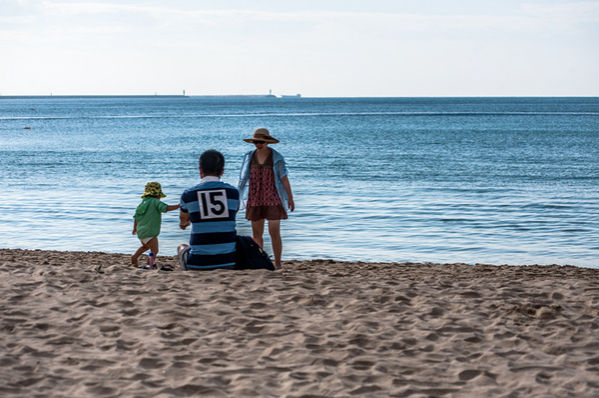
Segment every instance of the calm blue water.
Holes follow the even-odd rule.
[[[212,148],[221,150],[228,160],[223,180],[236,186],[242,155],[253,146],[242,141],[258,127],[267,127],[282,142],[274,146],[287,158],[297,209],[283,225],[284,259],[332,258],[341,260],[487,263],[498,264],[568,264],[599,268],[599,98],[522,98],[273,99],[191,98],[0,99],[0,247],[133,253],[139,242],[131,234],[132,216],[147,181],[161,181],[169,204],[175,204],[182,190],[198,182],[197,159],[202,151]],[[162,254],[173,255],[178,244],[188,241],[188,232],[179,230],[177,211],[165,215],[160,239]],[[250,235],[250,226],[240,212],[238,231]]]

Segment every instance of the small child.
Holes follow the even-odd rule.
[[[181,205],[168,205],[159,199],[167,196],[162,192],[161,185],[157,182],[149,182],[145,187],[144,194],[140,197],[144,200],[137,207],[134,217],[135,220],[132,234],[137,235],[142,244],[131,258],[131,266],[137,266],[138,257],[148,250],[156,257],[159,251],[158,236],[160,232],[162,218],[161,214],[170,211],[178,209]],[[149,264],[148,269],[154,264]]]

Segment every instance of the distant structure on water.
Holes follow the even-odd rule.
[[[297,93],[299,94],[291,95],[281,95],[281,98],[301,98],[301,94]]]

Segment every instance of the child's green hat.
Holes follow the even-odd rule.
[[[161,198],[167,197],[166,196],[162,191],[160,183],[156,182],[149,182],[145,187],[145,191],[143,195],[140,197],[145,198],[149,196],[154,196],[152,197],[158,196]]]

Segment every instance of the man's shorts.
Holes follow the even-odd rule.
[[[191,251],[191,247],[187,247],[179,252],[178,255],[179,264],[182,270],[187,270],[187,266],[186,266],[190,251]]]
[[[198,268],[188,268],[187,263],[191,249],[191,247],[187,247],[182,250],[178,252],[178,258],[180,267],[182,270],[205,271],[210,271],[220,269],[236,270],[235,266],[228,266],[212,268],[208,267],[204,269]]]

